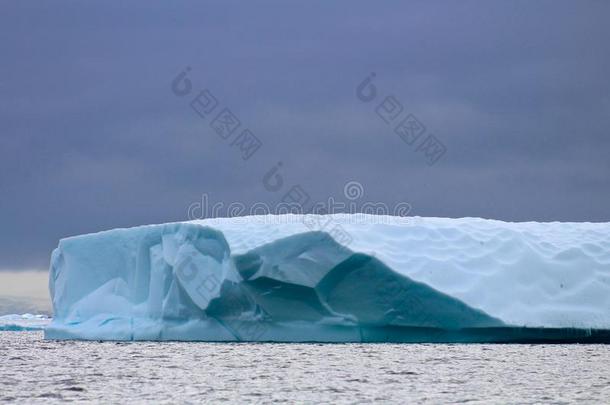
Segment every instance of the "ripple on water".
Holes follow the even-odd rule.
[[[4,356],[0,368],[0,401],[42,403],[68,400],[106,402],[183,402],[194,401],[269,402],[273,401],[350,403],[359,401],[451,403],[468,402],[528,403],[562,401],[607,402],[610,397],[610,345],[482,345],[308,344],[155,343],[43,341],[41,332],[0,332],[0,347]]]

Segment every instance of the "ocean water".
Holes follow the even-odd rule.
[[[417,402],[426,403],[529,403],[552,402],[610,403],[610,345],[373,344],[280,344],[216,343],[44,341],[42,331],[29,332],[0,332],[0,402],[43,402],[64,400],[133,403],[166,402],[198,402],[263,403],[287,401],[301,403]]]

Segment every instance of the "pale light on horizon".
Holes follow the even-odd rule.
[[[41,313],[50,314],[52,310],[48,287],[48,271],[30,270],[20,271],[0,270],[0,315],[15,313]]]

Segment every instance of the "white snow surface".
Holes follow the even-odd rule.
[[[239,254],[281,238],[313,230],[327,232],[353,251],[372,255],[396,271],[462,301],[469,306],[480,309],[510,325],[537,327],[584,328],[610,329],[610,223],[521,222],[517,223],[477,218],[396,217],[361,214],[307,215],[285,214],[197,220],[190,222],[211,227],[222,232],[230,246],[232,254]]]

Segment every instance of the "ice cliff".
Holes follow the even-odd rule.
[[[47,339],[249,341],[398,342],[465,342],[610,341],[610,223],[511,223],[481,219],[403,218],[354,214],[322,215],[288,215],[214,219],[114,230],[62,239],[52,255],[49,282],[54,312],[53,322],[44,330]]]

